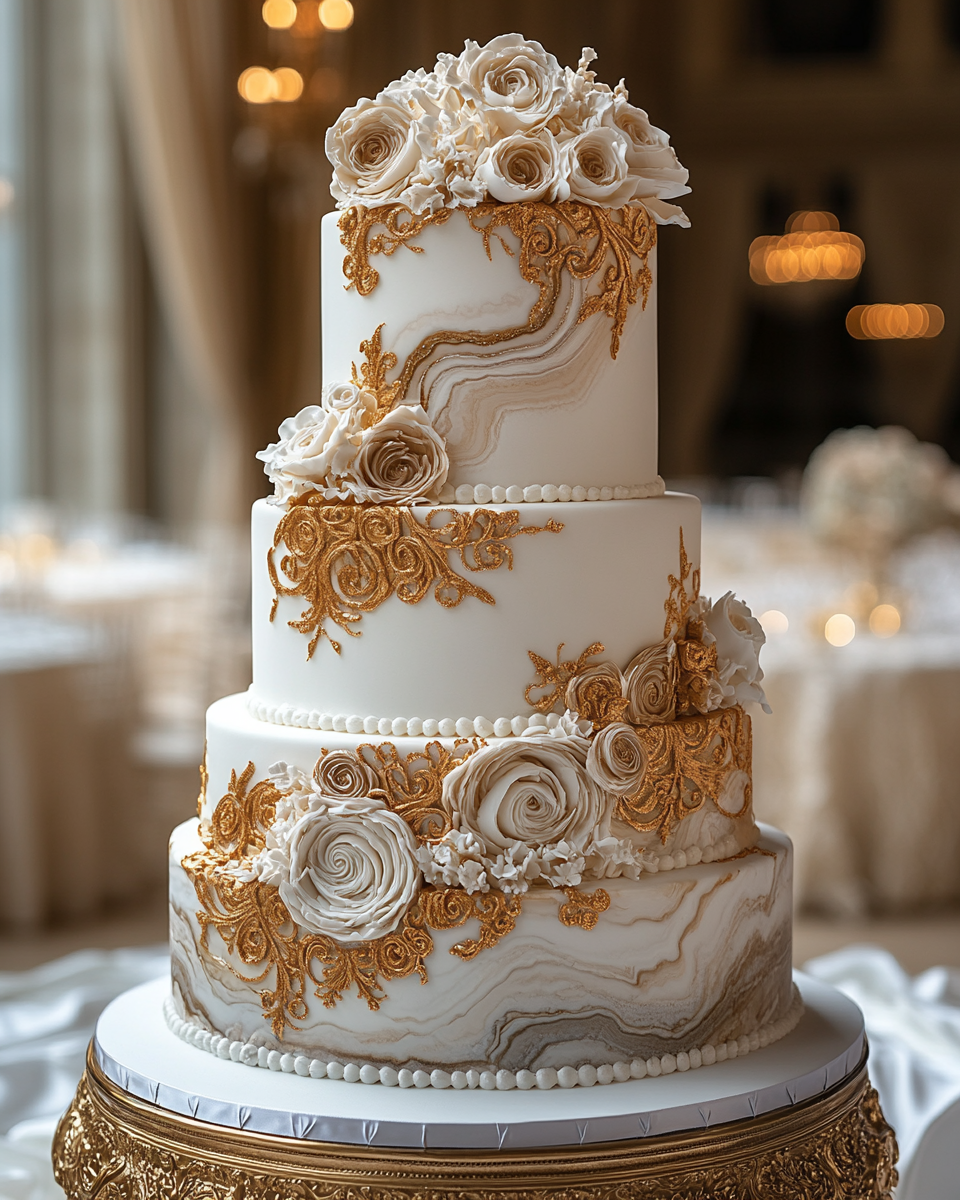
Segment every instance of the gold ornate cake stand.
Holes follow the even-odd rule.
[[[864,1061],[841,1082],[811,1100],[747,1120],[663,1136],[582,1146],[506,1151],[421,1151],[342,1145],[255,1133],[191,1119],[131,1095],[105,1076],[91,1048],[86,1072],[55,1136],[53,1169],[69,1200],[381,1200],[629,1200],[652,1197],[674,1200],[874,1200],[890,1197],[897,1181],[895,1137],[883,1116]]]

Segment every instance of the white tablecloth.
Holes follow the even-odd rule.
[[[938,534],[903,553],[894,565],[893,583],[905,600],[904,631],[884,640],[861,628],[848,646],[834,647],[815,631],[816,618],[850,608],[846,590],[859,579],[856,564],[827,556],[791,517],[740,518],[707,513],[704,528],[703,590],[714,597],[731,588],[759,615],[772,608],[786,614],[791,626],[785,634],[771,634],[761,657],[772,715],[754,714],[754,804],[759,817],[784,829],[796,843],[795,894],[800,905],[842,915],[960,901],[960,537]]]
[[[886,1116],[896,1130],[901,1148],[901,1188],[897,1200],[950,1200],[960,1195],[955,1164],[960,1125],[960,972],[936,967],[911,981],[889,955],[875,949],[854,947],[810,962],[803,969],[850,994],[863,1008],[871,1047],[870,1070]],[[116,994],[169,969],[164,949],[81,952],[29,972],[0,974],[0,1200],[62,1200],[49,1167],[50,1144],[58,1118],[70,1100],[83,1068],[84,1053],[99,1013]],[[914,1180],[949,1181],[953,1191],[928,1187],[921,1194],[913,1186]],[[948,1135],[936,1137],[938,1125]]]

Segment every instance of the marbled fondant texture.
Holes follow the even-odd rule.
[[[354,638],[328,620],[329,633],[342,645],[339,656],[324,638],[308,660],[309,635],[289,626],[309,606],[301,596],[281,597],[274,620],[269,620],[275,596],[266,562],[283,509],[260,500],[254,505],[252,531],[253,700],[269,706],[287,706],[293,711],[395,718],[498,718],[533,712],[523,693],[536,676],[527,652],[534,651],[552,661],[563,642],[565,657],[575,657],[596,641],[604,643],[604,656],[623,668],[641,648],[662,640],[670,574],[678,571],[681,530],[687,555],[695,569],[700,558],[700,505],[695,497],[671,493],[650,499],[584,503],[492,504],[485,507],[497,513],[519,511],[521,526],[545,526],[550,520],[563,524],[562,530],[517,536],[506,543],[513,565],[473,573],[451,554],[451,566],[491,595],[493,605],[466,595],[456,607],[440,607],[431,589],[417,604],[404,603],[393,593],[352,627],[361,634]],[[275,556],[278,569],[284,552],[282,545]],[[466,513],[473,508],[454,505],[452,510]],[[430,509],[414,510],[422,521]]]
[[[209,952],[200,947],[196,892],[180,861],[200,847],[196,820],[178,827],[171,841],[171,937],[173,992],[178,1015],[230,1039],[317,1058],[424,1070],[461,1068],[521,1070],[589,1063],[596,1065],[739,1039],[788,1014],[791,1003],[791,846],[785,835],[766,827],[755,850],[732,859],[642,877],[602,881],[612,903],[592,931],[562,925],[557,915],[562,896],[547,888],[528,891],[514,931],[469,962],[448,953],[465,929],[433,932],[435,949],[426,961],[429,983],[412,976],[387,983],[388,999],[375,1011],[351,994],[329,1009],[308,994],[307,1016],[276,1039],[262,1013],[259,992],[273,981],[248,982],[240,977],[261,974],[230,957],[215,931],[209,933]]]
[[[405,402],[422,403],[448,447],[451,484],[574,483],[597,487],[648,483],[657,476],[657,423],[656,284],[652,283],[645,309],[639,300],[631,308],[616,358],[612,358],[610,321],[600,315],[578,322],[584,292],[599,289],[563,271],[554,314],[541,330],[490,346],[441,344],[415,374]],[[423,253],[402,246],[390,257],[371,257],[380,281],[368,296],[346,288],[337,213],[322,218],[321,275],[324,384],[350,380],[354,363],[362,361],[360,346],[381,324],[383,348],[402,364],[424,338],[442,331],[502,331],[524,326],[539,294],[536,285],[523,281],[518,267],[519,241],[508,229],[498,228],[487,256],[482,235],[470,227],[465,213],[455,211],[444,224],[424,228],[413,242]],[[647,260],[655,279],[656,249]]]

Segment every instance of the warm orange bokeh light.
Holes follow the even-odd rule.
[[[289,29],[297,19],[297,6],[294,0],[264,0],[261,11],[263,20],[271,29]]]
[[[930,304],[897,304],[857,305],[848,312],[846,320],[847,331],[857,340],[905,340],[936,337],[943,330],[945,316],[939,306]]]
[[[277,84],[272,72],[265,67],[253,66],[243,71],[238,80],[238,90],[242,98],[251,104],[268,104],[277,98]]]
[[[750,276],[755,282],[762,285],[808,282],[814,280],[848,280],[856,277],[861,270],[865,255],[863,242],[855,235],[841,232],[836,215],[826,212],[801,210],[792,214],[786,223],[784,236],[759,237],[752,242],[749,249]]]
[[[280,67],[273,72],[276,89],[276,100],[283,102],[291,102],[297,100],[303,92],[304,83],[301,75],[294,68]]]
[[[352,25],[354,18],[354,10],[351,0],[321,0],[318,11],[321,24],[327,29],[336,31],[345,30]]]

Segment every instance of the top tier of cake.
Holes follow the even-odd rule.
[[[415,218],[397,206],[325,216],[322,223],[322,323],[324,384],[330,387],[384,367],[389,382],[400,381],[394,404],[423,405],[449,456],[448,488],[556,486],[620,489],[618,498],[652,495],[663,489],[657,480],[657,401],[655,225],[641,207],[619,211],[570,204],[492,206],[441,213],[439,218]]]

